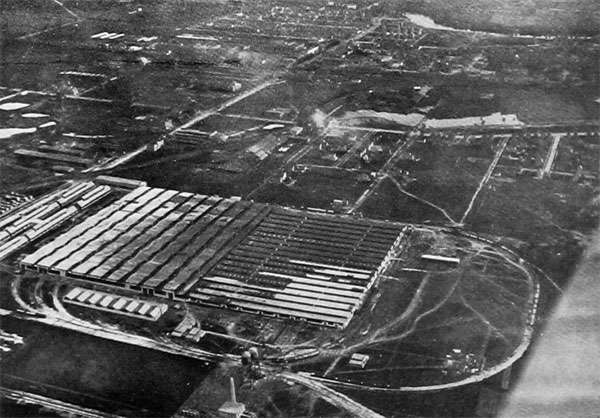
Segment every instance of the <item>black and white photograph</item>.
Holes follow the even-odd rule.
[[[0,418],[600,418],[600,3],[596,0],[0,0]]]

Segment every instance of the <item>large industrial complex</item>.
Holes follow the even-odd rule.
[[[600,9],[590,0],[475,1],[335,0],[2,0],[0,32],[0,416],[49,416],[214,418],[501,417],[530,365],[540,361],[535,347],[554,342],[544,331],[575,286],[576,271],[596,271],[580,264],[593,259],[591,240],[600,218],[599,32]],[[574,309],[576,322],[593,323],[592,310]]]
[[[142,293],[265,315],[288,318],[329,326],[344,328],[361,305],[373,284],[389,262],[394,247],[401,245],[404,230],[396,225],[324,214],[315,214],[242,201],[238,198],[223,198],[140,186],[22,260],[21,264],[29,270],[130,289]]]
[[[213,350],[226,341],[259,347],[267,365],[289,364],[328,379],[366,387],[424,391],[439,390],[478,381],[515,362],[530,342],[539,296],[539,274],[516,255],[484,239],[452,228],[427,227],[339,214],[332,210],[298,209],[269,204],[150,187],[124,179],[100,177],[95,181],[72,186],[62,193],[51,193],[28,202],[9,220],[13,226],[41,223],[34,213],[40,201],[52,207],[79,201],[79,195],[104,190],[104,196],[78,216],[82,218],[18,261],[24,275],[14,292],[26,298],[26,281],[33,280],[36,293],[48,286],[54,299],[49,305],[41,294],[26,309],[56,320],[127,317],[127,329],[135,329],[134,318],[158,321],[153,331],[171,336],[189,356],[197,356],[192,344]],[[432,377],[400,369],[380,369],[391,362],[414,362],[425,350],[432,360],[418,362]],[[433,325],[447,341],[431,348],[420,334]],[[235,354],[236,345],[202,353],[201,358]],[[471,329],[466,333],[456,334],[456,323],[446,324],[449,312]],[[490,326],[498,330],[502,338],[497,341],[488,334]],[[184,315],[180,324],[166,325],[172,316]],[[449,363],[449,369],[439,369],[439,362]],[[456,344],[466,351],[452,354]],[[432,310],[430,301],[438,301]]]

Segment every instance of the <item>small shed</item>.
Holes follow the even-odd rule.
[[[357,353],[354,353],[351,357],[349,364],[351,366],[361,368],[361,369],[365,367],[369,359],[369,355]]]

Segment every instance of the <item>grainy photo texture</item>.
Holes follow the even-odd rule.
[[[392,418],[411,417],[594,418],[600,412],[600,232],[600,4],[590,0],[0,0],[0,417],[165,418]]]

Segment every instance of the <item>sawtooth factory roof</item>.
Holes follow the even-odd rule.
[[[394,247],[402,241],[403,225],[329,214],[321,214],[229,198],[202,195],[148,187],[138,187],[118,200],[100,210],[24,259],[21,263],[28,269],[165,296],[184,299],[201,304],[277,317],[289,318],[330,326],[345,327],[373,284]]]

